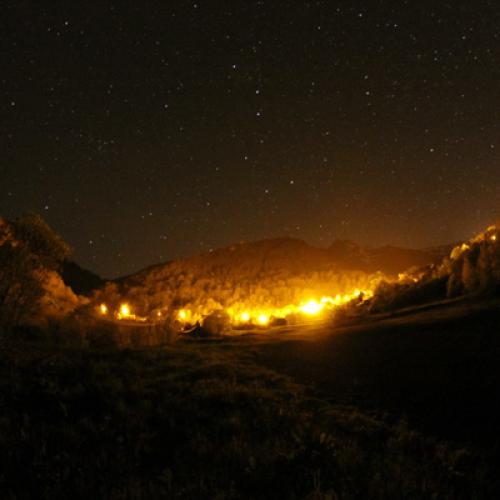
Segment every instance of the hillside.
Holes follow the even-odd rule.
[[[374,311],[389,311],[408,306],[468,295],[497,295],[500,290],[500,232],[497,225],[492,225],[466,242],[456,245],[447,256],[438,263],[414,272],[409,272],[396,281],[392,282],[381,281],[374,291],[374,295],[367,305]]]
[[[250,242],[242,242],[222,248],[150,267],[126,278],[126,281],[133,282],[151,274],[161,273],[172,266],[184,268],[185,272],[209,275],[229,267],[242,275],[252,276],[285,270],[293,274],[334,270],[352,270],[370,273],[379,272],[396,275],[412,266],[420,266],[440,261],[444,255],[424,250],[417,250],[386,245],[378,248],[362,247],[348,240],[335,240],[330,247],[321,248],[310,245],[303,240],[292,238],[273,238]]]
[[[121,302],[131,303],[135,313],[143,317],[167,316],[177,310],[185,309],[193,320],[219,310],[227,310],[243,314],[248,310],[257,310],[268,316],[282,314],[283,310],[290,311],[293,306],[308,300],[322,297],[351,296],[355,290],[370,292],[383,277],[390,278],[410,267],[435,263],[440,258],[428,252],[387,246],[373,249],[359,246],[349,241],[336,241],[328,248],[316,248],[299,239],[287,238],[279,238],[250,242],[244,242],[193,256],[150,267],[133,275],[106,284],[94,297],[96,303],[103,302],[116,310]]]
[[[328,249],[329,258],[338,266],[345,269],[358,269],[368,272],[375,272],[379,271],[387,275],[396,275],[412,267],[419,267],[434,263],[440,262],[443,257],[449,253],[450,247],[446,247],[420,250],[387,245],[378,248],[360,247],[355,243],[348,240],[336,240]]]
[[[61,276],[65,284],[71,288],[73,292],[79,295],[86,295],[90,294],[104,284],[104,280],[96,274],[88,270],[83,268],[75,262],[67,259],[63,264],[61,271]]]

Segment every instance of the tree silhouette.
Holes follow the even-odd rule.
[[[43,220],[39,215],[30,214],[19,218],[8,224],[10,236],[0,246],[0,329],[7,331],[14,327],[29,321],[38,311],[39,303],[45,292],[44,285],[49,273],[54,270],[59,270],[63,261],[70,255],[70,247]]]

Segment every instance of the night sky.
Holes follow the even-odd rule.
[[[464,239],[500,216],[500,4],[498,0],[457,2],[357,1],[260,1],[66,2],[7,1],[2,3],[0,87],[0,216],[13,217],[27,211],[39,212],[74,248],[78,263],[111,278],[163,260],[245,240],[288,235],[325,247],[336,238],[348,238],[369,245],[392,244],[420,247]]]

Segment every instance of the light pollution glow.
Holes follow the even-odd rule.
[[[349,294],[330,296],[324,296],[319,299],[312,298],[297,305],[290,304],[284,307],[265,307],[254,306],[244,303],[238,304],[223,310],[229,316],[232,326],[251,325],[268,326],[273,319],[285,319],[292,315],[298,315],[310,317],[321,317],[322,313],[349,302],[354,299],[364,300],[372,296],[372,292],[368,290],[356,290]],[[187,325],[202,322],[203,318],[214,312],[207,309],[204,313],[196,313],[186,307],[172,311],[173,317],[182,325]],[[130,304],[123,302],[112,316],[118,320],[146,322],[148,318],[139,316],[133,313]],[[98,309],[101,316],[109,316],[109,307],[102,302]],[[148,320],[158,322],[161,318],[168,317],[168,312],[157,311],[155,317]]]
[[[215,312],[226,313],[232,326],[252,325],[266,327],[270,325],[275,319],[286,319],[294,315],[299,316],[321,319],[323,314],[355,299],[362,301],[373,297],[373,290],[364,290],[356,289],[351,293],[342,295],[338,294],[334,296],[323,296],[319,299],[315,298],[310,298],[297,304],[290,304],[283,307],[269,307],[268,305],[250,304],[243,301],[235,304],[225,309],[214,309],[207,306],[194,310],[188,308],[166,309],[157,309],[148,317],[140,316],[133,313],[130,304],[126,302],[120,304],[117,310],[111,314],[107,304],[101,303],[96,309],[101,316],[111,317],[119,321],[124,320],[136,322],[157,322],[164,321],[168,318],[173,319],[182,327],[202,322],[204,318]],[[496,243],[498,238],[497,234],[498,228],[494,225],[487,228],[485,232],[479,234],[470,240],[454,247],[451,252],[449,258],[454,261],[470,249],[472,244],[486,240]],[[421,277],[417,273],[400,273],[396,281],[401,283],[418,282]]]

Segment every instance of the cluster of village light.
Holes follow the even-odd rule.
[[[330,296],[324,296],[319,299],[311,298],[296,305],[288,305],[283,307],[251,306],[245,303],[239,303],[218,311],[226,314],[233,326],[253,325],[263,327],[271,326],[275,319],[285,319],[294,315],[321,318],[323,313],[354,300],[361,302],[373,296],[373,292],[369,290],[356,290],[349,294]],[[98,308],[98,312],[101,316],[120,321],[139,322],[150,322],[157,323],[169,319],[175,319],[183,327],[200,322],[214,311],[201,307],[191,309],[187,307],[170,311],[166,309],[158,310],[148,317],[144,317],[135,313],[129,303],[123,303],[112,312],[106,304],[102,303]],[[453,260],[457,259],[471,248],[471,244],[487,241],[496,245],[498,240],[498,227],[493,225],[487,228],[485,232],[481,233],[467,242],[457,246],[452,251],[449,257]],[[419,276],[415,274],[401,273],[398,277],[398,282],[418,282]]]
[[[250,325],[257,325],[263,327],[270,325],[275,319],[284,319],[293,315],[301,315],[311,317],[319,317],[325,312],[355,299],[364,300],[372,296],[372,291],[355,289],[351,294],[331,296],[324,296],[319,299],[309,299],[297,305],[289,305],[282,307],[250,307],[245,304],[239,304],[221,311],[228,315],[233,326]],[[103,303],[97,308],[100,315],[121,321],[158,322],[169,316],[167,312],[157,311],[153,317],[143,317],[134,313],[129,303],[122,303],[117,310],[111,312],[107,304]],[[172,316],[182,325],[186,325],[201,322],[206,315],[183,307],[172,312]]]

